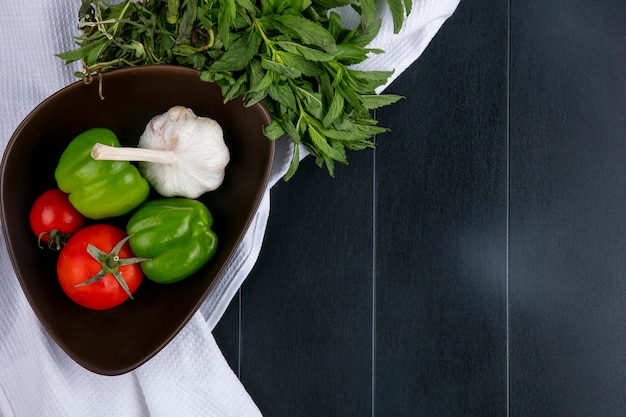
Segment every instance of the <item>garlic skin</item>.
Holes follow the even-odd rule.
[[[146,127],[139,140],[138,148],[164,151],[171,155],[170,161],[166,163],[159,163],[143,161],[139,161],[139,169],[142,174],[151,184],[158,193],[165,197],[179,197],[196,198],[206,192],[214,190],[222,184],[226,167],[230,160],[230,153],[224,141],[222,127],[214,120],[207,117],[198,117],[191,109],[181,106],[174,106],[165,113],[153,117]]]

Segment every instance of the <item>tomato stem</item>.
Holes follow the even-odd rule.
[[[120,258],[119,253],[123,246],[130,239],[130,235],[119,241],[116,245],[108,254],[92,244],[88,244],[87,248],[87,252],[101,265],[102,269],[95,275],[85,281],[75,285],[77,287],[91,284],[96,282],[101,279],[109,273],[113,275],[130,299],[133,299],[131,292],[119,269],[122,266],[139,263],[150,259],[137,257],[125,258]]]
[[[59,251],[61,250],[71,235],[71,234],[62,232],[57,229],[53,229],[52,231],[48,232],[42,232],[38,237],[38,244],[39,248],[43,249],[42,240],[43,236],[48,236],[48,241],[47,243],[48,249]]]

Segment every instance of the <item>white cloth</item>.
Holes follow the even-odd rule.
[[[0,375],[0,417],[145,416],[230,416],[245,417],[262,415],[224,358],[211,332],[256,261],[262,244],[270,208],[270,188],[286,171],[291,153],[290,142],[279,139],[270,185],[253,222],[226,273],[222,276],[216,289],[180,333],[157,355],[135,371],[120,376],[110,377],[93,374],[73,362],[48,336],[35,317],[20,288],[10,263],[4,240],[0,239]],[[3,150],[12,133],[22,119],[41,101],[64,86],[76,81],[72,74],[77,66],[66,66],[52,54],[73,48],[78,0],[23,0],[5,4],[0,13],[0,142]],[[383,1],[378,1],[384,22],[380,33],[371,46],[383,49],[386,54],[372,56],[358,68],[376,70],[396,70],[387,85],[418,58],[443,23],[456,10],[459,0],[414,0],[414,8],[399,35],[393,35],[390,15]]]

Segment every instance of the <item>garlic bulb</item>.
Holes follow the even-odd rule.
[[[92,158],[103,160],[115,160],[138,161],[140,171],[158,193],[165,197],[179,197],[196,198],[205,192],[214,190],[222,184],[226,167],[230,160],[230,153],[224,141],[222,127],[214,120],[207,117],[197,117],[191,109],[181,106],[174,106],[165,113],[156,116],[149,122],[140,138],[137,148],[118,148],[96,143],[92,150]]]

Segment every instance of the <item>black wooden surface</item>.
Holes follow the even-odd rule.
[[[263,248],[256,266],[214,332],[221,348],[266,417],[331,416],[521,416],[626,416],[626,197],[626,2],[581,0],[462,0],[454,16],[446,22],[423,55],[386,90],[405,95],[406,100],[378,111],[376,118],[393,132],[377,137],[377,150],[352,153],[348,167],[340,167],[334,180],[310,160],[305,160],[293,181],[278,184],[272,192],[272,210]]]

